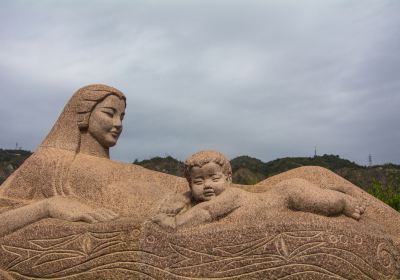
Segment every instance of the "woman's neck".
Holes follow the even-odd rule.
[[[101,145],[91,134],[87,132],[83,132],[81,135],[81,139],[80,152],[86,154],[100,157],[109,158],[109,148],[106,148]]]

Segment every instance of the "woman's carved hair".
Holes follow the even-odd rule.
[[[185,161],[184,166],[185,170],[184,171],[185,176],[189,183],[190,184],[190,169],[196,166],[201,168],[203,166],[208,163],[212,162],[217,164],[221,166],[222,167],[222,171],[226,176],[230,176],[232,175],[232,171],[230,163],[228,159],[221,153],[216,151],[210,150],[206,150],[195,153],[191,156]]]
[[[77,124],[80,130],[87,130],[91,113],[96,105],[102,101],[107,97],[111,95],[114,95],[125,101],[125,107],[126,105],[126,98],[124,94],[118,90],[114,88],[104,85],[90,85],[80,89],[80,95],[81,101],[77,103],[76,114],[77,112]]]

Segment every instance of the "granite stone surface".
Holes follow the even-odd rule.
[[[149,170],[136,165],[110,160],[109,149],[115,145],[121,133],[127,98],[119,90],[105,85],[92,85],[81,88],[73,95],[48,135],[32,156],[0,186],[0,279],[258,279],[400,279],[400,214],[388,206],[329,170],[319,167],[302,167],[274,176],[254,186],[232,185],[229,162],[222,154],[212,151],[202,151],[189,157],[186,163],[186,179]]]

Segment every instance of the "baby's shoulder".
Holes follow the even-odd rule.
[[[192,199],[191,193],[189,190],[188,192],[182,193],[176,193],[168,195],[164,200],[164,201],[172,203],[175,202],[182,202],[188,204],[190,203]]]
[[[246,195],[247,192],[239,188],[235,187],[229,187],[222,193],[223,195],[228,197],[228,196],[236,198],[239,198],[246,197],[247,193]]]
[[[245,195],[247,192],[248,194],[248,192],[235,186],[232,186],[228,188],[225,190],[229,193],[241,195]]]

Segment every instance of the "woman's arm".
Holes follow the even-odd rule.
[[[23,227],[46,217],[46,212],[44,200],[27,205],[23,206],[19,208],[10,210],[1,214],[0,215],[0,237],[4,236],[17,230]]]
[[[19,208],[10,210],[1,214],[0,215],[0,237],[4,236],[37,221],[46,218],[55,218],[70,221],[80,221],[90,223],[102,222],[112,220],[118,217],[119,215],[108,209],[93,209],[86,205],[74,199],[63,197],[53,197],[43,200],[34,202],[31,204],[23,206]]]

